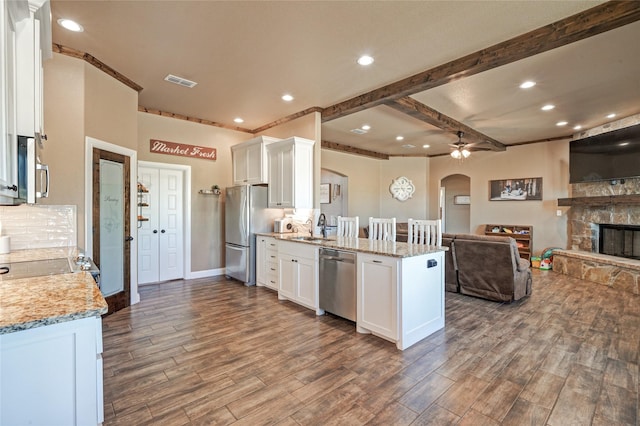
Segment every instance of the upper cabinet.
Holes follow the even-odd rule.
[[[41,19],[48,19],[50,15],[48,3],[43,0],[29,0],[29,18],[22,20],[16,24],[17,70],[17,130],[19,135],[33,136],[38,140],[47,138],[44,131],[43,72],[43,43],[50,43],[51,39],[50,28],[50,22],[42,22]],[[46,30],[50,34],[43,34]],[[42,10],[43,5],[46,11]]]
[[[10,2],[2,1],[0,5],[0,107],[0,204],[11,204],[13,199],[18,196],[17,185],[17,162],[16,103],[16,39],[15,24],[9,10]]]
[[[269,182],[268,197],[268,204],[270,208],[303,208],[308,209],[313,208],[313,165],[314,141],[297,137],[293,137],[268,145],[267,150]]]
[[[42,52],[41,43],[44,43],[46,52],[51,52],[50,6],[46,0],[18,0],[16,1],[2,1],[0,5],[0,76],[0,204],[12,204],[12,200],[17,197],[18,176],[17,165],[17,135],[31,136],[39,140],[44,134]]]
[[[267,158],[266,147],[272,143],[280,140],[280,139],[263,136],[258,137],[231,147],[232,153],[232,159],[233,181],[234,185],[253,184],[263,184],[268,183]]]

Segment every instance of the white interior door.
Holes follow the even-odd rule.
[[[141,284],[184,278],[184,171],[175,169],[156,167],[139,167],[138,169],[138,180],[148,189],[149,193],[138,195],[143,205],[139,207],[139,215],[149,220],[139,222],[138,237],[139,241],[138,250],[138,279]]]
[[[184,256],[183,239],[183,175],[182,171],[176,170],[159,170],[160,187],[159,208],[159,224],[160,228],[159,247],[159,275],[160,281],[182,278],[184,274],[183,260]]]
[[[138,215],[147,220],[138,222],[138,279],[139,283],[150,283],[159,281],[159,208],[159,170],[154,168],[138,167],[138,182],[142,184],[149,192],[138,192]]]

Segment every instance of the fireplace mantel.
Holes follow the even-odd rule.
[[[631,195],[622,195],[600,196],[583,197],[563,198],[558,199],[558,206],[600,206],[623,205],[640,205],[640,194],[633,194]]]

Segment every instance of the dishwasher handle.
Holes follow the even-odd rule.
[[[330,256],[321,256],[320,258],[321,260],[332,261],[347,263],[354,264],[355,260],[351,258],[338,257]]]

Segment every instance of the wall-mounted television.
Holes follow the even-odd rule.
[[[625,178],[640,177],[640,124],[581,139],[571,141],[569,165],[570,175],[570,183],[577,183],[619,179]]]

